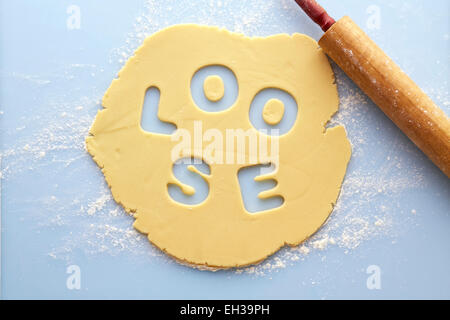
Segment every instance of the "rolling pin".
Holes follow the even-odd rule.
[[[324,9],[313,0],[295,0],[303,10],[314,22],[320,26],[325,33],[319,41],[319,45],[324,51],[371,99],[443,172],[450,179],[450,119],[376,44],[362,29],[347,16],[337,21],[330,17]]]

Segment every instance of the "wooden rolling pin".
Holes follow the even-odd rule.
[[[450,119],[369,37],[347,16],[335,22],[314,0],[296,0],[305,13],[326,32],[320,40],[319,44],[326,54],[338,64],[344,71],[419,148],[450,178]]]

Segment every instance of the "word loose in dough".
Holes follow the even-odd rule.
[[[325,55],[314,40],[302,34],[287,35],[283,34],[262,38],[250,38],[218,28],[193,25],[178,25],[162,30],[147,38],[112,82],[103,99],[104,109],[99,112],[86,140],[87,149],[103,172],[115,200],[129,212],[134,212],[134,228],[148,236],[149,241],[173,257],[192,264],[226,268],[258,263],[285,245],[298,245],[317,231],[329,216],[337,199],[351,153],[351,148],[344,128],[340,126],[325,129],[324,125],[338,109],[338,95],[333,72]],[[168,194],[168,184],[176,185],[186,194],[192,194],[195,190],[177,180],[173,172],[174,162],[173,151],[180,143],[181,132],[194,134],[196,124],[201,123],[203,132],[212,132],[225,138],[228,130],[241,130],[272,146],[277,146],[269,161],[245,154],[240,161],[220,162],[219,152],[205,152],[212,140],[204,142],[200,149],[193,143],[180,153],[179,158],[199,158],[209,166],[209,173],[200,175],[209,186],[208,196],[201,204],[189,205],[177,202]],[[298,110],[295,122],[288,132],[278,136],[256,130],[249,118],[249,110],[253,100],[262,89],[272,88],[289,94],[296,102]],[[216,112],[203,110],[192,100],[191,81],[197,70],[214,65],[226,67],[234,73],[238,86],[238,97],[227,109]],[[268,174],[258,176],[256,180],[272,179],[276,181],[276,187],[258,194],[260,198],[280,197],[284,200],[279,207],[252,214],[245,209],[238,177],[240,169],[269,162],[276,168]],[[157,114],[160,121],[174,124],[178,130],[171,134],[163,134],[144,131],[140,125],[145,93],[151,87],[157,87],[161,94]],[[277,111],[270,122],[277,123],[277,117],[286,117],[287,113]],[[192,174],[201,173],[191,166]]]

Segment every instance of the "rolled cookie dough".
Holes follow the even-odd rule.
[[[223,80],[218,76],[210,76],[205,79],[204,86],[204,93],[208,100],[213,101],[213,102],[218,101],[223,98],[224,94],[224,87]]]
[[[279,123],[282,119],[284,114],[284,103],[277,99],[272,99],[268,101],[264,107],[263,112],[263,118],[266,123],[271,125],[275,125]]]
[[[147,38],[112,82],[103,99],[104,109],[99,112],[86,140],[87,149],[104,174],[115,200],[135,217],[134,228],[148,236],[149,241],[169,255],[189,263],[225,268],[253,264],[261,261],[285,245],[298,245],[317,231],[329,216],[337,199],[351,153],[351,148],[344,128],[340,126],[325,129],[325,124],[338,109],[338,95],[333,73],[327,58],[314,40],[302,34],[287,35],[281,34],[263,38],[250,38],[221,29],[195,25],[178,25],[162,30]],[[168,193],[168,184],[178,185],[186,194],[193,190],[179,181],[172,172],[174,161],[172,151],[180,141],[173,138],[181,130],[194,132],[195,121],[202,121],[203,130],[216,129],[225,136],[226,129],[241,129],[278,143],[278,159],[274,171],[255,180],[269,178],[278,181],[275,188],[260,194],[260,199],[279,195],[285,200],[280,207],[256,213],[247,212],[242,199],[237,173],[241,168],[262,163],[246,155],[243,163],[217,164],[210,153],[203,153],[208,143],[200,150],[193,145],[179,156],[202,158],[210,167],[210,174],[201,174],[209,186],[209,193],[205,201],[197,205],[187,205],[174,201]],[[249,118],[249,108],[254,97],[264,88],[275,88],[286,91],[295,99],[298,108],[297,119],[289,132],[280,136],[268,136],[254,128]],[[225,66],[234,72],[239,86],[238,98],[230,108],[219,112],[208,112],[198,108],[191,95],[190,83],[197,70],[210,65]],[[159,120],[177,125],[177,131],[170,135],[147,132],[140,127],[141,115],[145,93],[149,87],[157,87],[161,93],[158,112]]]

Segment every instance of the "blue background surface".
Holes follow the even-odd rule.
[[[126,60],[146,36],[169,25],[188,22],[219,26],[251,36],[266,36],[278,33],[305,33],[318,40],[322,32],[289,0],[135,1],[10,1],[2,0],[0,7],[0,115],[1,193],[1,298],[224,298],[325,299],[340,298],[450,298],[450,182],[361,92],[334,64],[342,108],[331,124],[344,124],[354,149],[340,200],[326,226],[312,239],[305,244],[309,251],[285,248],[256,268],[213,272],[197,270],[178,264],[151,246],[144,237],[131,229],[133,219],[114,203],[100,171],[84,149],[84,139],[97,111],[103,94]],[[339,0],[320,1],[336,19],[349,14],[449,115],[449,18],[450,2],[446,0],[373,1]],[[67,267],[78,265],[81,271],[81,289],[72,291],[66,285]],[[367,267],[377,265],[381,271],[381,289],[369,290]],[[71,4],[80,8],[80,28],[70,29],[67,24]],[[379,11],[379,20],[373,17]]]

